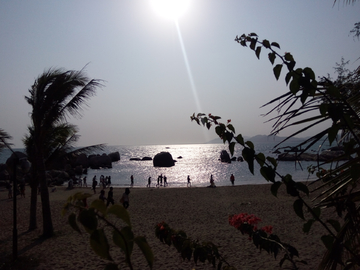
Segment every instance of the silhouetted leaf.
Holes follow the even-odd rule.
[[[276,47],[280,49],[280,45],[276,42],[272,42],[271,45],[272,46]]]
[[[308,233],[310,231],[312,224],[316,221],[313,219],[311,219],[307,221],[303,226],[303,231],[304,233]]]
[[[276,80],[278,80],[280,76],[282,68],[283,65],[281,64],[277,64],[279,65],[276,65],[273,69],[274,74],[276,78]]]
[[[273,166],[275,169],[277,166],[277,160],[275,158],[271,157],[267,156],[269,157],[266,157],[266,161],[267,159]]]
[[[113,233],[113,241],[116,245],[122,249],[122,251],[130,257],[131,254],[133,249],[133,245],[134,235],[132,231],[130,226],[125,226],[127,227],[122,228],[120,232],[120,233],[114,230]]]
[[[292,53],[285,53],[284,57],[286,61],[290,61],[288,62],[294,61],[294,59],[292,55],[290,54]]]
[[[265,161],[265,155],[263,153],[259,153],[256,155],[256,159],[258,163],[261,167],[264,165]]]
[[[107,214],[112,214],[116,216],[116,217],[121,219],[127,224],[130,226],[131,226],[130,218],[129,214],[125,208],[123,206],[115,204],[115,205],[110,206],[107,210]]]
[[[258,46],[255,51],[255,53],[258,59],[260,59],[261,47],[262,46]]]
[[[270,48],[270,42],[268,40],[264,39],[262,42],[263,46],[266,48]]]
[[[313,211],[314,218],[320,218],[321,210],[321,208],[319,207],[315,207],[313,208],[312,209],[312,213]]]
[[[309,191],[307,186],[304,184],[300,182],[296,182],[296,183],[295,185],[297,189],[303,192],[307,195],[309,195]]]
[[[250,47],[249,45],[250,49],[255,50],[256,45],[257,41],[257,38],[252,38],[250,43]]]
[[[107,264],[104,270],[119,270],[118,266],[117,265],[113,263],[108,263],[110,264]]]
[[[249,169],[252,174],[254,174],[254,153],[255,153],[253,149],[246,147],[242,150],[242,155],[244,159],[248,164]]]
[[[235,129],[232,124],[228,124],[227,127],[227,128],[233,132],[234,133],[235,133]]]
[[[290,83],[290,87],[289,85],[290,91],[294,94],[295,94],[299,91],[300,87],[298,78],[293,77],[292,81]]]
[[[340,127],[337,125],[333,125],[332,127],[328,129],[328,134],[329,144],[331,145],[332,143],[336,138],[338,134],[339,130]]]
[[[271,186],[271,192],[276,198],[277,196],[277,194],[278,190],[282,183],[279,181],[278,182],[274,182]]]
[[[268,181],[273,182],[275,182],[275,172],[272,168],[267,166],[263,166],[262,168],[261,166],[260,172],[263,177]]]
[[[240,145],[244,146],[244,140],[242,135],[240,133],[239,135],[235,137],[235,139]]]
[[[106,214],[107,209],[106,205],[102,200],[98,199],[95,200],[91,203],[90,208],[93,208],[97,210],[104,215]]]
[[[304,217],[303,210],[303,201],[300,199],[298,199],[294,202],[293,207],[295,212],[300,218],[305,219]]]
[[[112,259],[109,252],[109,245],[105,234],[103,229],[99,229],[94,231],[93,231],[90,236],[90,244],[95,253],[101,257],[108,260],[112,260]]]
[[[146,238],[141,236],[137,236],[139,237],[134,238],[134,241],[138,246],[144,255],[147,262],[150,268],[151,269],[152,269],[154,260],[154,256],[152,251],[146,240]]]
[[[235,143],[235,142],[231,142],[229,145],[229,149],[231,154],[232,157],[234,153]]]
[[[254,144],[250,141],[246,141],[246,143],[245,144],[249,146],[253,151],[254,149]]]
[[[73,229],[81,234],[81,232],[78,226],[76,221],[76,217],[75,213],[71,213],[68,218],[68,221],[70,225]]]
[[[79,213],[78,220],[78,221],[83,225],[87,232],[91,233],[93,231],[97,229],[98,222],[97,218],[93,209],[88,209],[90,210],[83,210]]]
[[[292,72],[288,72],[285,77],[286,86],[287,84],[288,86],[288,84],[292,77]]]
[[[323,235],[321,238],[322,241],[325,246],[328,250],[331,250],[333,245],[334,239],[331,235]]]
[[[273,65],[276,58],[276,56],[275,52],[270,52],[268,55],[268,57],[272,65]]]

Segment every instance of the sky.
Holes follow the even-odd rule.
[[[69,122],[78,126],[80,138],[77,146],[84,146],[105,143],[109,145],[132,145],[204,143],[217,137],[214,130],[208,131],[190,120],[191,114],[201,112],[221,116],[224,122],[230,119],[237,132],[247,136],[271,133],[271,123],[265,123],[269,118],[261,116],[272,108],[261,108],[266,102],[288,91],[283,77],[276,81],[265,49],[258,60],[253,51],[236,43],[233,39],[238,35],[256,32],[260,38],[280,43],[280,53],[291,52],[299,68],[311,67],[318,76],[334,76],[334,66],[343,58],[350,61],[348,67],[351,71],[360,65],[360,42],[350,34],[356,22],[360,21],[360,3],[345,5],[342,0],[334,5],[332,0],[225,0],[190,0],[187,9],[177,20],[166,18],[155,11],[149,0],[27,0],[0,0],[0,127],[14,138],[10,141],[16,147],[23,147],[22,140],[30,123],[30,107],[24,98],[37,77],[46,70],[53,67],[68,70],[79,70],[85,67],[86,74],[91,78],[104,80],[104,86],[89,100],[81,118],[68,118]],[[291,131],[283,131],[279,136],[287,136]]]

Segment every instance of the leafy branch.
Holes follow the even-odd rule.
[[[112,239],[115,245],[119,247],[121,251],[125,254],[125,261],[130,269],[134,269],[132,263],[131,259],[134,243],[140,248],[151,270],[152,269],[154,258],[152,251],[146,240],[146,238],[142,236],[134,236],[132,229],[129,215],[127,211],[123,206],[116,204],[107,208],[104,202],[98,199],[93,201],[88,208],[87,205],[86,200],[93,195],[79,192],[69,197],[62,211],[62,215],[68,215],[68,221],[71,227],[80,234],[82,233],[79,226],[80,223],[88,234],[90,234],[90,245],[96,254],[104,259],[111,261],[111,263],[107,264],[105,270],[115,270],[119,269],[117,264],[113,262],[113,260],[110,254],[110,248],[104,228],[109,227],[112,232]],[[109,218],[110,215],[122,221],[126,225],[119,229]],[[103,226],[99,226],[101,220],[105,225]],[[70,210],[72,211],[68,214]]]
[[[155,234],[158,239],[162,242],[170,246],[173,245],[181,255],[184,261],[186,258],[189,262],[193,256],[195,264],[199,261],[203,263],[207,261],[211,264],[218,269],[229,270],[236,270],[236,268],[230,265],[225,259],[219,252],[218,247],[211,242],[205,242],[201,243],[197,240],[193,240],[187,236],[185,232],[181,230],[177,231],[171,229],[167,223],[162,222],[155,225]]]
[[[321,239],[328,251],[321,264],[325,269],[334,269],[338,264],[352,267],[360,265],[360,257],[358,248],[360,241],[358,227],[360,223],[359,212],[360,191],[357,184],[360,177],[359,169],[360,155],[360,138],[359,133],[360,127],[359,106],[360,102],[359,81],[360,77],[359,68],[334,82],[327,78],[323,78],[319,81],[315,80],[315,75],[311,68],[295,68],[296,63],[291,53],[280,54],[275,50],[280,48],[278,43],[266,40],[260,41],[255,33],[250,34],[238,36],[235,39],[240,45],[251,48],[259,59],[262,48],[270,50],[268,57],[273,66],[276,59],[280,58],[280,63],[275,65],[273,69],[276,80],[280,77],[283,65],[287,67],[288,71],[285,75],[285,82],[289,87],[289,91],[264,105],[276,104],[274,108],[269,111],[266,115],[276,111],[280,114],[268,121],[275,121],[271,135],[275,135],[286,128],[301,125],[306,125],[279,143],[275,147],[283,143],[287,140],[311,128],[330,120],[331,125],[298,145],[298,147],[305,146],[304,152],[316,143],[323,140],[328,140],[331,145],[335,141],[340,142],[344,151],[343,157],[351,157],[350,160],[332,170],[324,170],[320,168],[318,173],[319,181],[324,183],[315,189],[315,191],[322,190],[321,194],[314,199],[322,199],[315,207],[311,207],[303,198],[309,196],[308,187],[299,182],[295,182],[289,174],[283,176],[278,174],[276,160],[261,153],[256,153],[253,143],[249,141],[245,142],[241,134],[236,135],[235,129],[228,119],[227,124],[220,123],[220,117],[201,113],[190,116],[191,120],[210,129],[211,125],[215,125],[215,133],[227,143],[232,156],[237,142],[243,147],[242,154],[249,167],[249,171],[254,175],[254,163],[257,162],[260,166],[260,173],[267,181],[272,183],[271,188],[272,195],[276,196],[279,187],[285,183],[287,193],[296,198],[293,205],[295,213],[305,221],[304,208],[313,216],[304,224],[303,231],[308,233],[313,223],[317,221],[324,227],[327,232]],[[342,226],[336,219],[324,221],[320,218],[320,207],[335,207],[340,219],[342,212],[346,212]],[[343,262],[343,253],[347,256],[347,261]],[[280,177],[280,181],[276,181],[276,177]],[[332,161],[337,161],[336,157]]]

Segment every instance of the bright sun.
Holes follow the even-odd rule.
[[[168,19],[175,20],[179,18],[187,9],[189,5],[190,0],[150,0],[152,6],[156,13]]]

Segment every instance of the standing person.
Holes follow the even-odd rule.
[[[191,180],[189,174],[187,177],[187,187],[189,187],[190,186],[191,188]]]
[[[162,182],[163,178],[162,174],[159,176],[160,180],[160,184],[162,187]]]
[[[114,205],[113,192],[113,187],[110,187],[110,189],[108,193],[107,202],[107,206],[109,206],[110,202],[113,206]]]
[[[120,202],[124,205],[123,206],[126,210],[129,206],[129,199],[130,189],[128,188],[126,188],[124,193],[123,194],[121,200],[120,198]]]
[[[157,183],[156,187],[159,187],[160,176],[159,175],[157,179]]]
[[[108,176],[108,184],[110,187],[111,183],[111,176]]]
[[[214,183],[213,175],[211,173],[210,180],[210,187],[216,187]]]
[[[234,187],[234,184],[235,178],[233,174],[231,174],[230,179],[231,182]]]
[[[164,175],[163,179],[164,177],[164,187],[168,185],[167,182],[167,177]]]
[[[134,178],[132,174],[130,178],[131,180],[131,185],[129,186],[133,187],[134,183]]]
[[[146,187],[149,187],[150,189],[151,181],[151,177],[148,178],[148,183]]]
[[[92,188],[94,192],[95,195],[96,193],[96,185],[97,187],[96,174],[93,178]]]
[[[83,180],[83,183],[84,187],[87,187],[87,181],[86,183],[87,177],[85,176]]]

